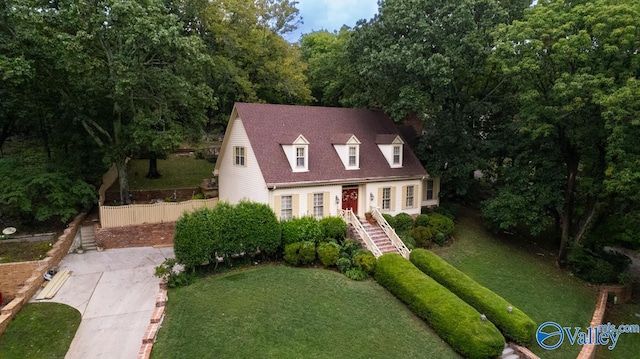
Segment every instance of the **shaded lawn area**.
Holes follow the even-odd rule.
[[[25,358],[34,359],[45,358],[49,359],[64,358],[80,324],[81,316],[79,311],[67,305],[56,303],[28,303],[10,323],[4,334],[0,338],[0,358]]]
[[[598,347],[596,353],[596,359],[602,359],[608,358],[611,359],[633,358],[638,356],[640,352],[640,334],[625,333],[621,334],[616,345],[611,351],[604,347]],[[634,303],[635,304],[615,305],[609,304],[605,313],[604,323],[611,323],[617,326],[624,324],[640,324],[640,318],[636,314],[640,315],[640,304]]]
[[[55,240],[49,240],[45,241],[38,241],[32,242],[28,241],[12,242],[6,242],[0,241],[0,263],[5,263],[27,261],[38,260],[43,259],[51,248]]]
[[[302,269],[283,266],[267,266],[232,272],[200,280],[190,286],[170,290],[167,313],[152,353],[152,358],[202,358],[207,357],[230,358],[444,358],[460,358],[457,354],[433,332],[427,324],[412,314],[408,308],[373,280],[361,282],[353,281],[338,273],[319,269]]]
[[[168,189],[187,188],[196,187],[200,185],[203,179],[212,177],[212,172],[215,166],[215,164],[205,160],[182,154],[170,154],[167,159],[161,159],[157,160],[158,170],[162,177],[157,179],[148,179],[145,177],[148,173],[149,159],[131,160],[128,165],[129,173],[129,185],[131,190],[145,190]],[[113,185],[118,187],[117,182]]]
[[[548,255],[540,256],[537,251],[525,247],[520,244],[497,238],[483,228],[473,213],[463,213],[454,233],[455,243],[449,247],[435,250],[440,256],[484,286],[494,291],[525,312],[539,325],[547,321],[557,322],[562,326],[579,326],[585,328],[589,325],[597,299],[597,288],[589,285],[555,266],[553,258]],[[528,347],[541,358],[575,358],[582,347],[571,346],[566,339],[564,344],[557,349],[549,351],[542,348],[535,342]]]

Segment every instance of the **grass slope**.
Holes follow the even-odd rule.
[[[454,244],[447,248],[436,250],[439,255],[482,285],[492,290],[512,303],[532,318],[539,325],[547,321],[554,321],[563,326],[580,326],[584,328],[589,325],[597,299],[597,290],[556,267],[549,256],[541,257],[535,252],[529,252],[517,244],[498,239],[483,229],[478,220],[472,215],[465,213],[460,220],[453,235],[456,240]],[[542,348],[535,342],[529,348],[543,358],[575,358],[580,349],[579,345],[573,346],[566,342],[556,350],[549,351]]]
[[[152,358],[199,358],[208,357],[233,358],[460,358],[457,354],[434,333],[425,323],[415,316],[398,300],[374,281],[354,282],[337,273],[325,270],[299,269],[282,266],[268,266],[233,272],[201,280],[191,286],[170,290],[167,315],[152,353]]]
[[[148,173],[149,159],[137,160],[131,160],[128,165],[129,173],[129,181],[130,189],[135,190],[147,190],[168,189],[187,188],[196,187],[200,185],[203,179],[212,177],[212,171],[216,165],[205,160],[199,159],[181,154],[170,154],[167,159],[161,159],[157,160],[158,170],[162,177],[157,179],[149,179],[145,177]]]
[[[45,358],[49,359],[64,358],[74,337],[81,320],[81,315],[76,309],[66,305],[57,303],[29,303],[22,309],[9,325],[5,332],[0,338],[0,358],[25,358],[34,359]]]

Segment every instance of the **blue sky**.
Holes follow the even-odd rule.
[[[295,42],[299,39],[300,35],[314,31],[324,29],[332,32],[339,29],[344,25],[353,27],[359,19],[371,19],[376,14],[378,9],[377,0],[299,0],[297,6],[304,23],[294,33],[288,34],[284,37],[289,41]]]

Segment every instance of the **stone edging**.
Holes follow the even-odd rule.
[[[53,266],[57,266],[67,254],[74,240],[75,236],[87,214],[88,213],[84,212],[75,217],[74,219],[63,232],[47,253],[45,258],[38,262],[38,268],[34,269],[31,276],[25,281],[23,285],[17,292],[14,299],[4,306],[0,312],[0,335],[2,335],[9,323],[29,300],[37,291],[44,281],[44,274]]]
[[[166,304],[168,299],[166,287],[166,283],[162,280],[159,286],[160,288],[156,298],[155,308],[150,319],[150,323],[145,331],[139,353],[137,359],[147,359],[149,358],[159,330],[164,319]]]
[[[598,301],[595,309],[590,323],[590,327],[593,327],[601,325],[603,320],[606,308],[607,300],[609,291],[605,288],[601,288],[599,292]],[[585,344],[578,355],[576,359],[591,359],[595,357],[596,345],[594,344]],[[592,335],[596,335],[593,332]],[[591,340],[592,343],[595,341]]]

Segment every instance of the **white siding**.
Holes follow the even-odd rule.
[[[269,198],[266,184],[259,167],[253,150],[249,141],[244,127],[240,118],[236,117],[230,121],[230,125],[225,136],[223,147],[217,168],[218,174],[219,196],[220,201],[226,201],[233,204],[237,203],[244,198],[261,203],[269,203]],[[245,166],[234,165],[235,158],[234,147],[245,147]]]
[[[328,208],[324,209],[326,215],[337,216],[341,207],[341,201],[336,205],[336,196],[339,200],[342,196],[342,187],[339,185],[330,185],[328,186],[300,187],[284,188],[279,188],[269,192],[269,204],[276,214],[277,217],[280,218],[279,207],[280,209],[279,201],[281,196],[292,196],[294,200],[293,206],[294,210],[293,217],[313,216],[313,193],[323,193],[325,198],[324,202]]]
[[[410,214],[420,214],[421,208],[419,204],[422,197],[422,181],[418,179],[414,180],[380,182],[366,184],[366,201],[367,205],[366,210],[368,211],[371,206],[378,207],[382,213],[386,213],[393,215],[403,212]],[[414,208],[404,208],[405,200],[403,188],[407,186],[414,186]],[[382,210],[382,188],[391,188],[391,204],[389,210]],[[370,199],[372,193],[374,197],[373,203]]]
[[[359,153],[360,148],[359,144],[355,144],[339,145],[333,144],[334,148],[336,152],[341,160],[346,170],[355,170],[359,169],[359,160],[360,158]],[[355,166],[349,166],[349,147],[356,147],[356,162]]]

